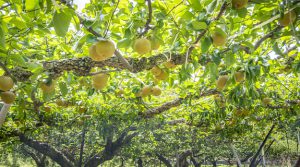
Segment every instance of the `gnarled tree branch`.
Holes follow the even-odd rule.
[[[28,146],[49,157],[54,161],[58,163],[59,165],[67,167],[73,167],[74,165],[64,154],[51,146],[49,144],[40,142],[35,140],[30,139],[23,134],[20,134],[19,137],[20,141],[27,145]]]

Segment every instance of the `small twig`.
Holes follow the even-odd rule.
[[[127,69],[130,71],[134,70],[133,69],[133,66],[129,64],[129,63],[122,55],[117,49],[115,52],[115,54],[121,61],[125,66],[126,64]]]
[[[152,20],[152,7],[151,0],[144,0],[147,2],[148,8],[148,18],[144,27],[145,27],[143,32],[140,33],[139,36],[140,37],[146,34],[149,30],[150,28],[151,30],[150,24]]]
[[[175,9],[179,6],[185,1],[183,0],[181,2],[176,5],[172,8],[170,10],[166,15],[168,15]]]
[[[106,29],[104,33],[104,38],[105,38],[109,30],[111,23],[113,19],[114,14],[116,10],[118,7],[120,0],[118,0],[115,8],[114,9],[114,10],[111,15],[111,17],[109,21]]]

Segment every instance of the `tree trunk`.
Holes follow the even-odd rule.
[[[138,167],[143,167],[143,162],[141,158],[139,158],[137,162],[138,163]]]
[[[194,166],[195,167],[201,167],[201,163],[196,161],[197,160],[193,157],[191,157],[191,160]]]
[[[172,166],[171,162],[162,155],[158,153],[156,153],[156,155],[160,161],[164,163],[167,167],[172,167]]]
[[[299,157],[294,167],[300,167],[300,157]]]
[[[217,167],[217,161],[215,160],[213,161],[212,162],[213,167]]]

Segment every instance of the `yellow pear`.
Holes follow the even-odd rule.
[[[220,75],[216,83],[218,91],[219,90],[223,90],[227,82],[228,78],[228,76],[226,75],[222,75],[221,77]]]
[[[68,106],[68,103],[65,101],[61,99],[57,99],[56,101],[56,105],[59,106]]]
[[[262,103],[265,105],[269,105],[272,101],[272,99],[267,97],[266,97],[262,99]]]
[[[100,90],[102,89],[106,86],[108,81],[109,75],[102,73],[95,75],[92,77],[93,85],[94,88]]]
[[[156,79],[161,80],[166,80],[168,77],[168,73],[164,71],[162,71],[159,75],[155,76]]]
[[[97,61],[101,61],[105,60],[105,57],[103,57],[97,54],[96,49],[96,45],[92,45],[89,49],[89,54],[92,60]]]
[[[153,94],[151,95],[157,96],[161,95],[162,92],[160,88],[158,87],[153,87],[151,93]]]
[[[45,112],[50,112],[51,111],[51,107],[47,106],[45,106],[44,109]]]
[[[52,83],[47,84],[43,82],[44,83],[41,83],[40,87],[44,93],[50,93],[54,91],[55,91],[55,85],[56,85],[54,81],[50,82]]]
[[[16,97],[14,93],[9,91],[5,91],[7,92],[2,92],[0,95],[1,98],[4,103],[9,104],[13,103]]]
[[[176,68],[176,65],[171,61],[166,61],[168,62],[164,63],[165,67],[171,69]]]
[[[213,45],[216,46],[223,46],[226,42],[226,35],[220,34],[222,33],[215,32],[212,37],[213,41]]]
[[[284,15],[283,17],[279,19],[279,24],[282,26],[287,26],[295,21],[297,16],[296,15],[295,11],[291,11],[285,14]]]
[[[116,50],[115,45],[112,41],[108,40],[101,40],[103,41],[98,41],[95,45],[95,49],[98,56],[104,58],[103,60],[107,59],[113,56],[113,55],[115,51]]]
[[[155,66],[151,69],[152,74],[155,76],[157,76],[161,74],[162,72],[162,71],[159,67]]]
[[[7,91],[11,89],[14,85],[14,83],[11,77],[7,76],[0,76],[0,90],[5,91]]]
[[[232,5],[234,9],[241,9],[247,6],[248,0],[232,0]]]
[[[152,88],[151,86],[146,86],[142,88],[141,91],[141,96],[144,97],[145,97],[151,94]]]
[[[243,72],[235,72],[235,74],[234,74],[236,82],[241,82],[245,80],[245,77]]]
[[[84,113],[88,110],[84,107],[79,107],[78,110],[78,112],[82,114],[83,113]]]
[[[160,44],[159,40],[155,39],[152,39],[151,42],[151,49],[154,50],[158,50],[160,46]]]
[[[148,39],[144,38],[139,38],[141,39],[137,39],[134,44],[134,50],[138,53],[142,55],[147,53],[151,51],[151,43]]]

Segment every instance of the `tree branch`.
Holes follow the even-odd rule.
[[[184,98],[178,98],[172,101],[168,102],[165,103],[160,106],[156,107],[157,108],[150,109],[145,112],[140,112],[140,115],[145,118],[152,118],[152,117],[170,109],[181,105],[183,101],[190,98],[197,99],[202,98],[200,97],[208,96],[216,94],[219,94],[218,90],[212,89],[201,93],[200,95],[194,96],[189,95]]]
[[[20,134],[19,137],[20,141],[27,145],[28,146],[49,157],[54,161],[58,163],[60,165],[66,167],[73,167],[73,166],[72,162],[71,162],[65,157],[63,153],[57,150],[48,144],[47,143],[43,143],[38,141],[27,138],[24,134]]]
[[[123,130],[123,131],[117,140],[113,142],[109,141],[107,143],[103,151],[99,154],[97,154],[92,157],[85,163],[85,167],[95,167],[103,163],[108,160],[110,160],[118,153],[121,148],[122,147],[130,142],[137,134],[139,133],[135,132],[129,135],[127,134],[131,131],[135,131],[136,129],[136,127],[130,127]]]
[[[1,128],[5,120],[7,114],[11,105],[12,104],[5,104],[5,102],[1,109],[0,114],[0,128]]]
[[[282,26],[277,26],[276,28],[264,36],[259,40],[255,43],[253,51],[255,51],[263,42],[269,38],[273,37],[275,33],[283,28]]]
[[[172,166],[171,162],[162,155],[158,153],[154,154],[157,156],[159,160],[163,162],[167,167],[172,167]]]
[[[195,41],[194,41],[192,46],[190,46],[187,52],[187,56],[191,56],[190,55],[195,48],[195,44],[197,44],[200,40],[206,33],[208,30],[208,28],[207,28],[203,30],[197,37]],[[228,5],[229,4],[225,1],[222,5],[220,10],[216,18],[212,19],[211,22],[219,20],[226,10],[226,9]]]
[[[152,20],[152,7],[151,0],[144,0],[147,2],[148,8],[148,18],[144,27],[144,31],[139,34],[139,37],[141,37],[146,34],[149,30],[150,28],[151,30],[150,24]]]
[[[256,160],[260,153],[262,149],[266,143],[272,132],[275,127],[275,124],[273,124],[271,128],[263,141],[260,146],[256,153],[253,157],[250,164],[250,167],[255,167],[256,163]]]

